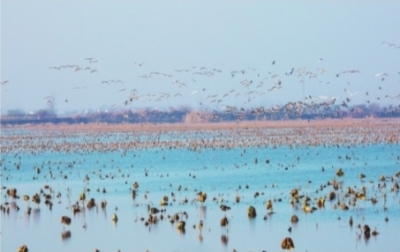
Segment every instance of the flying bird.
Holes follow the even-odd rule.
[[[352,97],[353,96],[357,95],[359,93],[357,92],[352,93],[348,91],[345,89],[344,90],[348,95]]]
[[[388,74],[383,72],[384,73],[379,73],[375,74],[375,77],[388,76]]]

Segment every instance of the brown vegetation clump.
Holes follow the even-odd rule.
[[[220,223],[221,227],[224,227],[228,225],[229,223],[228,219],[226,218],[228,217],[225,217],[221,219]]]
[[[207,198],[207,194],[203,192],[199,192],[198,194],[198,198],[199,202],[204,203],[205,202]]]
[[[294,244],[291,238],[289,237],[285,237],[287,238],[284,238],[281,244],[282,249],[288,250],[293,249],[294,249]]]
[[[250,206],[247,211],[248,217],[251,218],[255,218],[257,214],[256,213],[256,209],[252,206]]]
[[[17,198],[17,189],[13,188],[9,188],[11,189],[7,189],[7,195],[13,198]]]
[[[22,245],[22,246],[18,248],[18,252],[28,252],[28,249],[26,245]]]
[[[186,225],[185,221],[179,221],[176,227],[181,233],[184,233],[185,231],[185,223]]]
[[[66,216],[62,216],[61,219],[61,223],[65,225],[70,225],[71,223],[71,218]]]
[[[87,208],[90,209],[96,205],[95,203],[95,199],[93,198],[92,198],[88,201],[87,205]]]

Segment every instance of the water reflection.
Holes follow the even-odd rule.
[[[28,207],[24,215],[24,223],[26,228],[28,228],[30,223],[30,219],[31,209],[32,208]]]
[[[71,238],[71,232],[68,230],[61,233],[61,239],[64,241]]]
[[[39,208],[35,208],[34,210],[33,208],[33,212],[32,217],[33,215],[33,221],[34,219],[35,223],[39,223],[40,219],[40,214],[41,210]]]
[[[18,212],[19,208],[16,203],[16,202],[13,201],[9,203],[9,208],[12,210],[17,210]]]
[[[221,235],[221,240],[222,244],[227,245],[229,239],[228,235]]]
[[[203,205],[200,205],[199,210],[199,215],[201,219],[205,219],[206,217],[206,215],[207,207]]]
[[[186,233],[185,229],[177,229],[178,234],[183,235]]]

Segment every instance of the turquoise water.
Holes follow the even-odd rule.
[[[311,146],[257,146],[226,148],[170,148],[156,147],[107,150],[93,150],[58,151],[51,148],[25,149],[13,149],[16,140],[8,140],[1,143],[12,147],[2,154],[1,177],[2,187],[17,188],[20,199],[5,198],[6,192],[2,190],[2,205],[8,202],[19,205],[20,211],[11,209],[10,213],[1,213],[1,251],[16,251],[19,246],[26,244],[30,251],[93,251],[96,247],[101,251],[181,251],[274,251],[281,250],[280,243],[287,235],[293,239],[296,251],[399,251],[400,243],[396,240],[400,218],[399,194],[390,190],[394,183],[400,179],[394,175],[400,171],[400,146],[396,144],[387,144]],[[73,143],[115,141],[170,141],[219,136],[205,133],[161,133],[142,136],[138,133],[120,133],[85,136],[77,134],[49,135],[41,138],[41,133],[35,132],[35,139],[24,141],[50,145],[63,142]],[[312,206],[316,206],[315,199],[327,196],[334,189],[326,183],[335,179],[343,184],[336,192],[340,199],[350,207],[346,212],[332,207],[338,202],[326,200],[325,207],[310,213],[304,213],[300,204],[292,206],[289,192],[294,188],[300,189],[300,194],[310,197]],[[155,225],[145,226],[139,218],[148,216],[147,205],[163,208],[158,204],[164,195],[168,195],[172,204],[166,207],[166,216],[185,211],[188,215],[185,234],[180,234],[168,220],[161,220]],[[86,194],[86,199],[95,198],[97,205],[104,199],[108,203],[105,211],[99,207],[73,216],[71,208],[85,189],[90,189]],[[23,202],[22,194],[31,196],[44,188],[48,184],[54,191],[51,211],[44,203],[44,197],[39,206],[31,202]],[[355,206],[349,206],[349,198],[343,198],[349,186],[360,192],[362,187],[367,187],[367,200],[358,200]],[[366,224],[380,233],[367,239],[357,237],[362,231],[356,227]],[[71,237],[67,239],[60,238],[64,228],[60,221],[62,214],[72,218],[72,223],[64,229],[71,231]],[[273,202],[275,213],[262,220],[267,213],[265,204],[270,198]],[[245,211],[252,204],[258,212],[256,219],[249,220]],[[209,196],[203,205],[196,200],[198,191],[204,191]],[[136,199],[131,198],[132,184],[136,181],[140,184]],[[229,220],[228,228],[220,227],[219,220],[226,215]],[[221,203],[231,206],[231,210],[225,213],[218,209]],[[201,220],[205,221],[203,231],[191,227]],[[293,214],[299,215],[300,222],[294,225],[289,220]],[[346,173],[343,177],[336,177],[335,172],[340,168]],[[115,224],[110,220],[113,213],[118,215],[119,221]],[[33,209],[30,215],[24,213],[28,205]],[[354,220],[353,228],[347,223],[351,215]],[[235,134],[225,136],[235,142]],[[240,196],[240,203],[233,202],[236,195]],[[359,173],[365,173],[366,179],[360,180]],[[386,181],[378,181],[381,175],[386,176]],[[378,185],[384,183],[386,187],[378,190]],[[372,196],[378,200],[376,204],[371,203]],[[222,239],[224,235],[228,237],[226,244]],[[62,193],[60,198],[54,197],[58,192]],[[255,192],[259,192],[260,196],[254,197]],[[172,191],[175,195],[175,202],[171,195]],[[386,203],[382,197],[386,193]],[[30,135],[29,131],[21,134]],[[89,181],[84,181],[87,174]],[[4,133],[12,135],[12,131]]]

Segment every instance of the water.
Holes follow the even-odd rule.
[[[400,145],[380,142],[371,144],[333,145],[292,145],[258,146],[223,148],[168,148],[161,145],[144,148],[117,148],[106,150],[96,147],[69,151],[64,149],[56,150],[50,146],[106,142],[154,141],[167,142],[197,138],[230,137],[232,141],[242,141],[255,135],[243,136],[239,140],[235,134],[179,133],[164,132],[152,134],[122,132],[110,134],[51,134],[47,132],[6,130],[1,133],[5,136],[26,136],[35,135],[35,139],[19,138],[2,140],[2,145],[11,147],[2,153],[1,177],[2,185],[8,188],[17,188],[20,199],[6,198],[6,190],[1,191],[3,207],[6,202],[19,205],[20,211],[11,209],[10,213],[1,213],[1,251],[16,251],[19,246],[26,244],[30,251],[93,251],[96,247],[101,251],[216,251],[281,251],[280,243],[287,235],[293,239],[297,251],[400,251],[400,242],[396,241],[400,219],[399,194],[389,190],[398,179],[393,175],[400,170],[399,161]],[[316,206],[315,199],[326,196],[333,190],[332,186],[322,187],[334,179],[342,183],[342,188],[336,191],[340,199],[348,205],[350,210],[333,209],[338,200],[324,202],[326,206],[311,213],[303,213],[301,203],[292,206],[289,192],[294,188],[300,189],[300,194],[311,198],[311,206]],[[148,218],[147,204],[162,209],[159,203],[164,195],[168,195],[171,205],[165,207],[164,219],[153,225],[145,226],[140,217]],[[44,203],[44,197],[39,205],[23,201],[22,195],[32,195],[42,190],[47,193],[43,185],[49,185],[54,190],[51,210]],[[74,215],[71,208],[85,189],[90,189],[86,194],[86,199],[94,198],[99,207]],[[186,222],[186,232],[181,234],[166,216],[186,211],[188,215]],[[367,188],[367,200],[358,200],[355,206],[349,205],[350,198],[343,198],[349,186],[360,192],[362,187]],[[365,239],[357,225],[366,224],[378,231],[379,235]],[[32,148],[18,147],[16,140],[48,146]],[[254,206],[258,212],[256,219],[248,219],[246,212],[249,205]],[[64,215],[72,217],[72,225],[64,227],[59,220]],[[196,200],[198,191],[207,192],[207,201],[203,204]],[[274,214],[268,215],[265,205],[270,198],[273,202]],[[140,183],[135,200],[131,196],[133,182]],[[229,220],[228,228],[220,227],[219,220],[226,215]],[[289,220],[293,214],[299,215],[300,222],[294,225]],[[377,184],[384,184],[379,179],[382,175],[386,177],[386,187],[379,190]],[[229,205],[232,209],[223,213],[219,208],[221,203]],[[61,234],[68,229],[71,233],[71,238],[63,239]],[[334,174],[340,168],[346,173],[342,178]],[[119,220],[116,224],[110,220],[113,213],[118,215]],[[102,200],[107,201],[106,211],[99,206]],[[200,220],[205,222],[201,231],[197,228]],[[30,215],[25,213],[27,206],[33,207]],[[351,215],[355,223],[350,227],[348,221]],[[240,203],[233,201],[236,195],[240,195]],[[359,173],[365,173],[366,179],[360,180]],[[378,200],[375,205],[371,201],[372,196]],[[386,193],[386,203],[381,196]],[[175,195],[175,202],[171,195],[172,191]],[[62,197],[55,197],[59,191]],[[254,197],[255,191],[261,195]],[[87,174],[89,181],[84,181]]]

